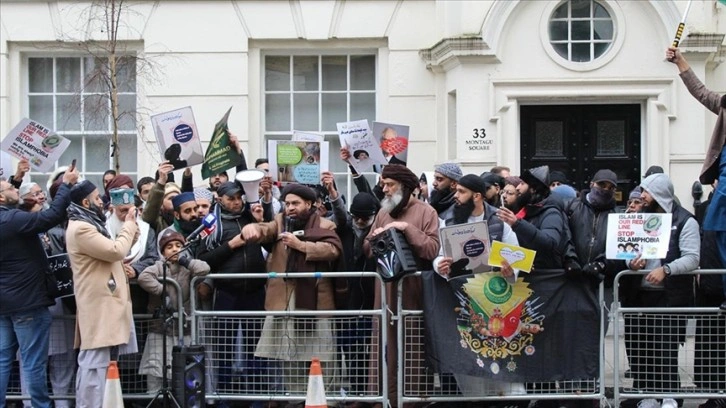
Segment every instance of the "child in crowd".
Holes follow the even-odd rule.
[[[159,239],[159,247],[161,258],[155,264],[148,267],[139,275],[138,282],[141,287],[151,294],[148,307],[149,313],[158,312],[162,306],[167,308],[169,315],[178,311],[179,300],[176,286],[170,283],[166,285],[167,298],[161,299],[163,286],[159,280],[163,278],[163,270],[166,262],[167,278],[178,283],[181,290],[184,312],[190,313],[190,297],[193,292],[191,286],[191,280],[196,276],[203,276],[209,274],[210,268],[206,262],[191,258],[190,254],[182,251],[186,242],[183,235],[171,229],[165,229]],[[162,387],[162,336],[166,331],[167,341],[167,361],[171,362],[171,351],[173,346],[179,343],[178,329],[171,325],[165,326],[161,317],[152,321],[140,364],[139,373],[147,376],[148,392],[156,392]],[[189,327],[184,328],[185,345],[190,343],[189,332]]]

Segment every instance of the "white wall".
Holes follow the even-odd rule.
[[[694,102],[677,78],[675,67],[663,61],[663,55],[687,2],[666,0],[633,2],[605,0],[621,13],[625,35],[614,58],[599,68],[583,72],[566,68],[551,59],[541,41],[544,14],[555,6],[550,1],[445,1],[441,0],[371,1],[161,1],[136,4],[122,38],[139,46],[143,55],[158,64],[159,80],[139,80],[139,105],[155,113],[191,104],[204,140],[209,140],[213,126],[230,106],[234,106],[229,126],[240,138],[251,162],[264,151],[262,137],[261,56],[270,49],[368,49],[377,52],[377,119],[411,125],[411,168],[416,173],[431,169],[431,164],[457,157],[469,171],[481,171],[495,164],[507,164],[519,171],[518,104],[586,101],[642,103],[643,109],[643,166],[660,163],[669,168],[681,197],[685,197],[698,171],[705,144],[715,119]],[[21,61],[25,51],[51,49],[56,40],[97,38],[101,35],[96,26],[83,23],[89,2],[5,1],[0,2],[0,133],[5,134],[26,112]],[[427,68],[419,53],[446,38],[482,35],[490,48],[483,57],[460,57],[444,67]],[[686,32],[726,33],[726,7],[712,0],[693,0]],[[725,56],[701,51],[687,54],[698,74],[715,91],[726,92]],[[139,174],[152,174],[159,160],[148,121],[144,116],[139,153]],[[473,153],[462,147],[474,128],[485,128],[493,142],[489,150]],[[451,120],[455,120],[457,143],[447,141]],[[449,95],[456,92],[456,112],[449,112]]]

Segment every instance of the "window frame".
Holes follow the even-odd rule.
[[[95,180],[101,180],[103,173],[109,169],[113,169],[113,158],[111,157],[112,129],[110,100],[106,98],[107,92],[84,89],[87,85],[82,83],[87,67],[85,61],[96,56],[81,52],[63,51],[52,51],[46,52],[21,52],[21,73],[22,116],[30,118],[30,106],[31,96],[52,96],[52,109],[53,123],[42,123],[48,126],[61,136],[73,138],[72,143],[81,142],[79,166],[79,171],[82,177]],[[78,98],[78,102],[83,104],[88,97],[101,96],[107,104],[107,119],[105,129],[98,129],[92,130],[84,128],[86,111],[84,104],[77,107],[77,112],[79,119],[79,129],[71,130],[58,130],[59,111],[58,96],[74,97]],[[133,129],[127,130],[118,129],[119,140],[130,139],[135,140],[135,150],[124,150],[124,154],[133,153],[136,166],[122,169],[123,173],[137,179],[139,168],[139,133],[138,124],[139,88],[137,71],[134,76],[134,92],[118,90],[119,96],[134,96],[135,101]],[[35,58],[52,60],[52,89],[48,92],[31,91],[30,61]],[[59,91],[57,78],[58,62],[62,58],[75,58],[80,66],[79,73],[79,89],[74,91]],[[108,144],[108,161],[102,164],[106,168],[102,170],[89,170],[89,157],[93,157],[94,153],[87,152],[87,144],[89,140],[105,140]],[[46,173],[39,172],[32,169],[28,174],[31,179],[45,187],[45,178],[60,167],[68,165],[59,161]],[[135,56],[133,52],[128,52],[124,55]],[[100,167],[101,163],[95,161],[96,167]]]
[[[622,48],[625,37],[624,15],[618,3],[611,0],[590,0],[590,16],[586,18],[576,18],[575,21],[598,21],[592,14],[593,10],[592,4],[596,3],[603,7],[610,15],[613,27],[613,36],[609,48],[601,55],[589,61],[583,62],[571,61],[561,56],[554,48],[550,39],[549,30],[555,10],[565,4],[572,3],[569,0],[548,3],[544,10],[540,22],[540,41],[545,52],[555,63],[569,70],[583,72],[595,70],[602,67],[613,60]],[[591,38],[585,42],[578,40],[574,43],[586,43],[590,45],[590,55],[593,56],[593,44],[602,42],[592,39],[592,32],[594,28],[591,24]],[[568,57],[572,55],[571,48],[573,41],[568,33],[568,39],[563,43],[560,39],[556,42],[568,44]],[[573,20],[569,13],[566,19],[560,19],[556,21],[567,21],[569,34],[569,26]]]

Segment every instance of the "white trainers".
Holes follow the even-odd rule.
[[[678,408],[678,404],[674,399],[670,398],[665,398],[662,403],[661,406],[661,408]]]

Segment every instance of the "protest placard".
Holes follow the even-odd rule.
[[[192,108],[188,106],[171,111],[151,116],[151,120],[162,158],[170,162],[174,167],[174,169],[179,169],[203,163],[204,156],[198,130],[193,113]]]
[[[407,163],[407,158],[409,138],[409,126],[397,124],[380,122],[373,122],[373,134],[379,140],[379,144],[384,156],[389,164],[401,164],[405,166]]]
[[[288,140],[268,140],[268,158],[271,178],[282,183],[288,183],[293,182],[303,184],[320,184],[321,173],[328,170],[329,158],[328,159],[329,142],[294,141]]]
[[[664,259],[668,250],[672,220],[672,213],[619,213],[617,214],[609,214],[608,221],[606,247],[606,259],[622,259],[626,260],[633,259],[639,256],[643,259]]]
[[[375,165],[384,165],[389,162],[384,156],[378,142],[373,135],[369,127],[367,120],[360,120],[356,121],[337,123],[337,127],[341,146],[347,148],[351,156],[349,163],[355,169],[357,173],[365,172]]]
[[[67,254],[60,254],[53,256],[49,256],[48,259],[50,270],[55,276],[57,284],[58,292],[56,297],[62,297],[73,296],[73,277],[72,270],[70,266],[70,261]]]
[[[317,133],[305,132],[294,130],[291,140],[294,141],[302,141],[323,142],[324,140],[324,136]]]
[[[70,140],[63,137],[54,132],[49,128],[37,122],[27,118],[24,118],[11,130],[2,142],[1,149],[18,159],[24,159],[28,160],[31,167],[41,172],[46,172],[50,170],[70,144]]]
[[[451,272],[448,275],[448,279],[454,278],[465,275],[490,271],[491,269],[487,264],[490,247],[488,227],[486,220],[472,223],[455,225],[440,228],[440,239],[443,252],[445,257],[452,258]]]
[[[508,244],[498,241],[493,241],[488,262],[489,265],[493,266],[502,267],[502,260],[506,260],[513,269],[517,269],[524,272],[530,272],[536,255],[536,251],[522,247]]]
[[[3,151],[0,151],[0,177],[10,180],[9,179],[14,176],[14,170],[13,166],[12,157],[7,153]]]
[[[236,166],[242,161],[238,151],[230,144],[230,136],[228,126],[228,120],[232,107],[230,107],[221,120],[215,124],[215,128],[208,147],[204,156],[204,160],[201,171],[202,178],[207,179],[221,172]]]

